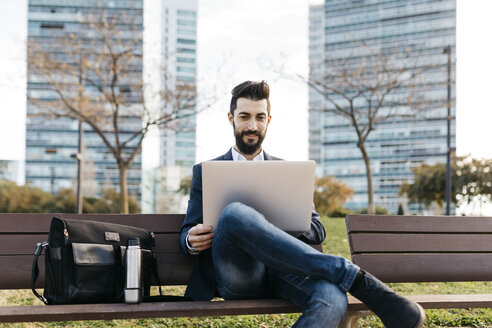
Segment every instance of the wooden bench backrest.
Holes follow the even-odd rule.
[[[347,215],[346,224],[350,246],[350,250],[353,262],[386,282],[427,282],[450,281],[485,281],[492,280],[492,217],[397,216],[360,215]]]
[[[53,216],[68,218],[87,219],[135,226],[154,232],[156,236],[156,245],[155,249],[157,256],[158,270],[162,285],[185,285],[191,273],[193,259],[185,256],[179,248],[179,232],[185,215],[163,214],[152,215],[142,214],[135,215],[101,214],[0,214],[0,289],[25,289],[30,288],[31,271],[34,251],[37,242],[47,241],[50,222]],[[39,260],[40,270],[40,276],[38,280],[37,287],[42,289],[44,280],[44,258],[42,255]]]

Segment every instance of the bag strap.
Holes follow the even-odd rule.
[[[151,296],[147,296],[143,298],[143,302],[172,302],[189,301],[193,301],[188,297],[184,296],[164,295],[162,294],[161,285],[160,279],[158,275],[157,264],[156,256],[154,252],[152,252],[153,256],[153,274],[159,287],[159,295]]]
[[[39,274],[38,259],[43,249],[47,247],[48,246],[48,242],[44,242],[42,243],[37,243],[36,248],[34,253],[34,257],[33,261],[31,279],[31,287],[32,291],[36,297],[37,297],[47,305],[48,305],[48,302],[46,298],[38,293],[35,289],[35,284],[39,276]]]
[[[153,272],[154,278],[155,278],[158,285],[159,291],[159,295],[162,296],[162,292],[160,279],[158,273],[157,266],[157,262],[156,255],[154,251],[152,251],[153,261]]]
[[[154,232],[149,232],[151,239],[151,249],[153,260],[153,266],[152,273],[158,285],[159,289],[159,295],[162,296],[161,282],[158,273],[157,264],[157,260],[155,252],[155,237],[156,239]]]

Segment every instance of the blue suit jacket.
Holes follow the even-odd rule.
[[[195,256],[195,262],[193,270],[189,280],[185,296],[195,300],[209,300],[216,296],[216,283],[214,270],[212,262],[211,249],[208,249]],[[190,191],[190,197],[186,216],[181,229],[180,240],[180,246],[183,252],[188,255],[186,244],[186,238],[189,229],[198,224],[203,222],[202,193],[202,166],[200,162],[193,167],[193,176]],[[319,219],[319,214],[315,211],[313,206],[311,230],[298,238],[309,244],[320,244],[325,238],[325,230]],[[230,149],[227,153],[212,160],[233,160],[232,152]],[[264,151],[264,160],[279,160],[281,159],[269,155]]]

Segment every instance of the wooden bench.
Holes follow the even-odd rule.
[[[345,218],[352,261],[385,282],[396,282],[400,283],[421,282],[492,281],[492,217],[458,217],[349,215]],[[413,295],[408,297],[428,309],[461,308],[492,308],[492,294],[467,294],[465,295]],[[352,299],[343,327],[355,327],[360,317],[368,314],[363,305]]]
[[[387,282],[473,281],[489,281],[492,270],[492,218],[391,216],[351,215],[346,218],[347,228],[353,262]],[[178,242],[180,228],[185,215],[125,215],[31,214],[0,214],[0,289],[29,289],[33,254],[36,243],[47,240],[49,224],[53,215],[69,218],[88,219],[137,226],[156,233],[156,249],[160,278],[163,285],[186,285],[194,260],[182,254]],[[126,319],[258,314],[299,312],[299,308],[287,301],[275,299],[232,301],[143,303],[138,305],[116,304],[62,305],[52,306],[0,306],[0,322],[25,322]],[[418,302],[426,309],[445,308],[484,308],[492,306],[492,295],[414,295],[408,297]],[[355,327],[360,317],[369,313],[364,305],[354,298],[349,296],[348,314],[340,327]],[[41,275],[37,288],[43,288],[44,274],[44,259],[39,259]]]
[[[155,232],[156,238],[156,249],[159,275],[162,285],[186,285],[193,266],[193,258],[183,255],[179,247],[179,232],[185,215],[148,215],[142,214],[132,215],[56,214],[0,214],[0,289],[30,289],[30,280],[34,249],[37,242],[47,241],[50,221],[53,216],[66,218],[87,219],[136,226]],[[120,319],[232,315],[283,313],[299,312],[299,308],[287,301],[277,299],[257,300],[190,302],[172,302],[144,303],[136,305],[118,304],[58,305],[43,306],[0,306],[0,322],[27,322]],[[40,271],[37,288],[43,288],[44,276],[44,258],[39,259]]]

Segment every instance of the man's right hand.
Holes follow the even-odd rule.
[[[214,234],[213,227],[208,225],[198,224],[191,228],[188,232],[188,241],[190,246],[200,251],[206,250],[211,247]]]

